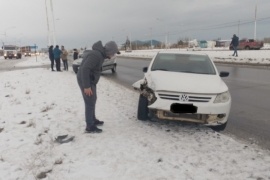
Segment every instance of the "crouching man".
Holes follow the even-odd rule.
[[[77,74],[77,80],[83,96],[85,107],[85,115],[86,127],[85,131],[89,133],[99,133],[103,131],[96,126],[100,125],[104,125],[104,122],[97,119],[95,115],[95,109],[97,97],[97,88],[96,86],[99,80],[101,73],[102,66],[104,59],[109,58],[109,59],[120,53],[117,46],[114,41],[107,42],[104,47],[101,41],[95,42],[92,47],[92,50],[88,50],[84,51],[82,63],[81,64]]]

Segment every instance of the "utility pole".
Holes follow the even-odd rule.
[[[152,27],[150,28],[151,32],[151,50],[153,46],[152,45]]]
[[[257,32],[256,33],[257,29],[256,31],[257,26],[256,28],[257,24],[256,26],[257,22],[257,3],[256,1],[255,9],[255,13],[254,26],[254,40],[256,40],[256,36]]]
[[[47,37],[48,35],[47,40],[47,44],[48,42],[47,46],[50,46],[51,44],[51,37],[49,36],[51,36],[49,23],[48,12],[47,4],[47,0],[45,0],[46,15],[47,25],[47,33],[48,33]]]
[[[55,33],[55,23],[54,14],[52,0],[50,0],[51,9],[53,24],[53,40],[54,42],[53,41],[55,47],[56,44],[56,40]]]
[[[240,20],[238,22],[238,37],[240,37],[239,32]]]

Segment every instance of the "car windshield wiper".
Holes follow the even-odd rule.
[[[169,71],[166,69],[152,69],[152,71]]]
[[[179,71],[181,72],[188,73],[201,74],[211,74],[206,72],[201,72],[187,71]]]
[[[178,72],[189,73],[195,73],[192,71],[180,71]]]

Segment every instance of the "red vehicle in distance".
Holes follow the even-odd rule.
[[[239,41],[239,44],[237,48],[239,50],[252,50],[250,49],[258,50],[262,48],[263,46],[263,42],[261,41],[257,41],[253,39],[243,39]],[[233,50],[233,48],[234,47],[230,46],[230,50]]]

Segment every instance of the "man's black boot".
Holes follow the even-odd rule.
[[[91,125],[93,126],[90,126],[85,129],[86,133],[101,133],[102,131],[102,129],[97,128],[96,125]]]
[[[94,123],[96,126],[100,126],[104,124],[104,122],[97,119],[96,119]]]

